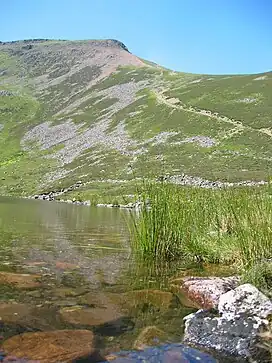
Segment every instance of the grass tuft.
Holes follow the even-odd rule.
[[[241,273],[246,281],[251,282],[268,290],[271,285],[272,270],[271,266],[272,250],[272,207],[269,187],[259,188],[232,188],[220,190],[208,190],[197,188],[187,188],[170,185],[166,183],[157,184],[151,183],[145,183],[141,198],[149,203],[152,208],[144,208],[138,215],[133,217],[133,244],[135,252],[145,259],[150,258],[157,261],[177,259],[177,258],[192,262],[221,264],[235,266]]]

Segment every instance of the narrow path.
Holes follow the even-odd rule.
[[[158,102],[166,105],[172,108],[182,110],[196,114],[205,116],[216,119],[216,120],[231,124],[235,126],[235,127],[229,135],[225,135],[224,139],[225,138],[231,137],[234,133],[243,131],[247,130],[264,134],[272,138],[272,130],[268,128],[255,129],[249,126],[246,126],[240,121],[228,118],[227,116],[223,116],[209,110],[199,109],[192,106],[182,105],[180,104],[180,100],[176,98],[170,98],[170,99],[166,97],[161,93],[155,90],[153,90]]]

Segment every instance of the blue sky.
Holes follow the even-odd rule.
[[[4,41],[31,38],[85,39],[114,38],[123,41],[131,52],[141,57],[155,62],[172,69],[186,72],[216,74],[243,73],[256,73],[272,70],[272,0],[0,0],[0,40]]]

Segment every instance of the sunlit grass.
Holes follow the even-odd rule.
[[[220,190],[206,190],[198,188],[185,188],[164,183],[160,184],[146,183],[141,198],[149,203],[152,208],[145,208],[135,217],[132,231],[134,251],[147,259],[166,260],[183,259],[188,262],[192,261],[208,263],[235,265],[247,281],[250,281],[269,289],[269,282],[272,276],[271,262],[272,254],[272,207],[269,187],[261,188],[232,188]]]

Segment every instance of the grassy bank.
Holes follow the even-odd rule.
[[[236,268],[238,272],[242,274],[244,279],[251,282],[265,290],[271,289],[272,275],[272,220],[271,187],[253,188],[232,188],[221,190],[209,190],[197,188],[187,188],[165,184],[151,184],[147,183],[142,194],[142,198],[149,201],[151,208],[146,208],[134,219],[133,236],[135,251],[145,258],[155,259],[159,261],[175,259],[183,259],[188,262],[193,261],[201,263],[209,263],[229,265]]]

